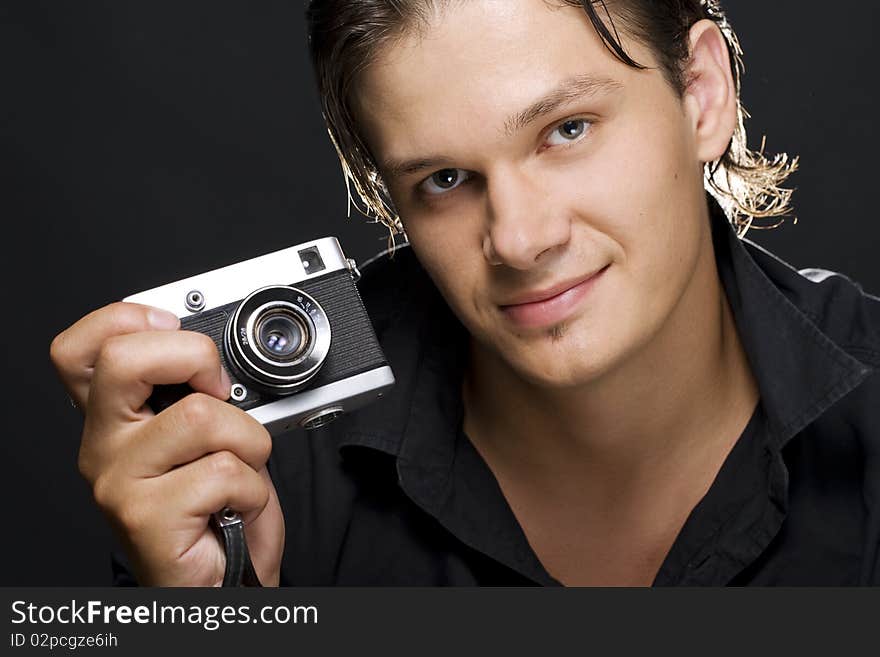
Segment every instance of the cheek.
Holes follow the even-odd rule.
[[[412,248],[420,262],[450,306],[456,310],[466,314],[473,305],[474,296],[485,286],[481,283],[482,268],[482,258],[478,240],[464,230],[465,222],[458,218],[455,222],[422,222],[403,222]]]
[[[584,178],[590,181],[586,188],[584,202],[598,198],[597,206],[606,208],[604,221],[599,216],[597,228],[615,240],[619,247],[625,270],[642,280],[649,287],[660,282],[659,276],[667,277],[671,269],[676,269],[682,257],[680,251],[694,241],[692,222],[688,221],[702,197],[702,183],[699,168],[693,164],[687,135],[668,114],[660,119],[645,113],[626,122],[630,129],[619,131],[607,146],[611,153],[596,163],[602,169]]]

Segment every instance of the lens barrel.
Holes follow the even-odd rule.
[[[331,336],[329,321],[324,310],[316,300],[301,290],[291,286],[270,286],[253,292],[240,303],[228,322],[224,338],[224,345],[228,357],[244,381],[275,394],[292,393],[311,379],[320,369],[329,351]]]

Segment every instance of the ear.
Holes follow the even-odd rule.
[[[690,118],[699,159],[703,162],[710,162],[722,157],[731,140],[738,121],[738,99],[725,38],[716,24],[705,18],[693,25],[689,33],[691,60],[687,72],[687,86],[684,99],[686,110]]]

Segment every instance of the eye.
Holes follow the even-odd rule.
[[[419,188],[428,195],[440,195],[449,192],[457,187],[470,177],[465,170],[449,168],[437,171],[420,183]]]
[[[547,143],[552,146],[567,145],[578,141],[586,134],[591,124],[590,120],[584,119],[570,119],[560,124],[554,128],[548,137]]]

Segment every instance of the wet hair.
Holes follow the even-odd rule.
[[[741,81],[744,70],[743,53],[738,39],[718,0],[555,0],[555,4],[581,7],[606,47],[624,64],[641,70],[648,67],[629,57],[620,38],[621,31],[647,47],[654,56],[666,81],[681,99],[688,85],[689,29],[701,19],[710,19],[719,27],[726,41],[738,102],[737,124],[729,146],[718,160],[704,164],[704,187],[716,198],[742,237],[756,218],[780,217],[791,212],[791,190],[781,187],[797,168],[799,160],[782,153],[770,158],[764,154],[764,140],[757,151],[749,149],[744,122],[749,116],[740,99]],[[415,30],[427,28],[437,11],[454,0],[310,0],[307,11],[308,39],[325,121],[344,173],[349,200],[362,214],[388,226],[392,237],[404,230],[375,162],[359,130],[352,108],[352,96],[360,75],[384,47],[392,45]]]

